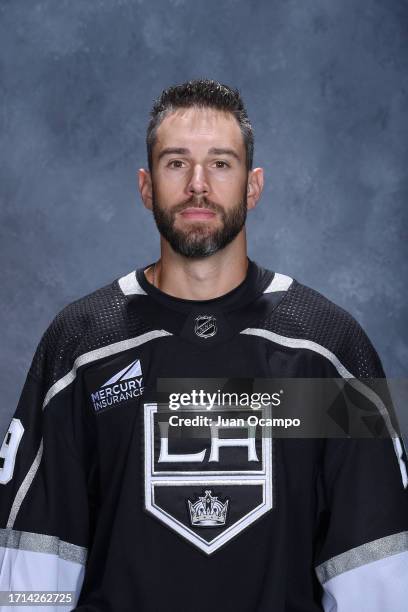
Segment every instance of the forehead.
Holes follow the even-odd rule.
[[[191,149],[195,146],[200,147],[233,147],[239,153],[244,154],[244,141],[239,125],[232,113],[210,108],[201,108],[194,107],[178,109],[167,115],[157,129],[155,150],[158,154],[161,149],[169,146],[174,147],[183,147]]]

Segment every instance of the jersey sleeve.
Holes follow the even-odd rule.
[[[81,408],[81,392],[73,368],[57,378],[58,366],[58,353],[50,351],[50,339],[53,333],[49,328],[39,344],[29,371],[16,409],[4,438],[0,452],[0,591],[68,591],[74,594],[67,598],[67,605],[35,607],[40,610],[72,610],[79,596],[84,576],[91,530],[93,499],[90,489],[91,475],[86,424]],[[11,608],[0,605],[0,610]]]
[[[319,508],[316,532],[318,536],[315,552],[315,570],[322,589],[322,602],[325,612],[360,612],[365,609],[374,612],[405,612],[408,608],[408,489],[406,455],[393,412],[386,384],[378,387],[386,391],[380,393],[376,385],[366,380],[357,379],[349,381],[354,387],[355,395],[361,397],[361,403],[366,409],[368,403],[373,404],[383,416],[388,428],[389,437],[329,439],[325,441],[323,466],[318,481],[318,500]],[[377,365],[368,372],[371,378],[385,378],[379,358],[371,344],[364,334],[364,349],[359,344],[355,348],[361,362],[368,350],[367,360]]]

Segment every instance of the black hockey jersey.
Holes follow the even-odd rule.
[[[245,381],[256,379],[333,378],[366,380],[385,377],[379,358],[363,330],[347,312],[292,278],[266,270],[250,259],[245,281],[222,297],[204,301],[184,300],[164,294],[146,280],[143,267],[68,305],[57,315],[41,339],[0,452],[0,591],[75,591],[73,603],[54,610],[73,609],[83,612],[201,612],[229,610],[236,612],[402,612],[408,610],[408,505],[406,455],[389,418],[389,439],[299,439],[256,435],[258,425],[238,427],[232,435],[213,422],[203,422],[198,429],[172,422],[195,417],[188,407],[160,410],[157,380],[214,379]],[[385,412],[384,401],[362,382],[358,391]]]

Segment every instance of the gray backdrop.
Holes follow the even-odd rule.
[[[266,186],[262,200],[248,220],[249,255],[260,263],[314,287],[351,312],[365,328],[379,352],[388,375],[401,378],[407,371],[408,346],[407,321],[407,123],[408,97],[407,46],[408,4],[401,0],[331,0],[194,1],[100,0],[23,2],[2,0],[0,4],[0,175],[1,329],[1,437],[14,410],[36,345],[52,318],[65,304],[158,257],[159,240],[150,213],[143,208],[137,191],[137,168],[146,165],[144,138],[150,104],[164,87],[196,77],[211,77],[240,88],[256,133],[255,163],[266,168]]]

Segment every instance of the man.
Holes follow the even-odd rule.
[[[263,188],[263,169],[252,167],[253,135],[239,92],[214,81],[196,80],[165,90],[155,103],[147,133],[149,170],[139,170],[139,188],[144,205],[152,211],[161,236],[161,258],[68,305],[57,315],[40,342],[2,449],[1,533],[3,550],[1,590],[74,591],[75,611],[164,611],[196,612],[214,610],[294,612],[335,611],[403,612],[408,606],[408,506],[406,458],[382,398],[360,380],[355,393],[374,406],[388,424],[391,437],[383,439],[289,439],[259,435],[259,426],[238,425],[233,431],[210,420],[194,428],[188,424],[198,415],[231,416],[217,400],[200,412],[195,401],[182,402],[188,379],[228,382],[227,391],[246,391],[254,379],[334,378],[371,380],[385,377],[379,359],[363,330],[347,312],[292,278],[263,268],[246,256],[245,214],[257,204]],[[166,410],[157,398],[163,390],[179,403]],[[268,405],[259,412],[248,406],[247,412],[271,416]],[[279,405],[283,389],[270,396]]]

